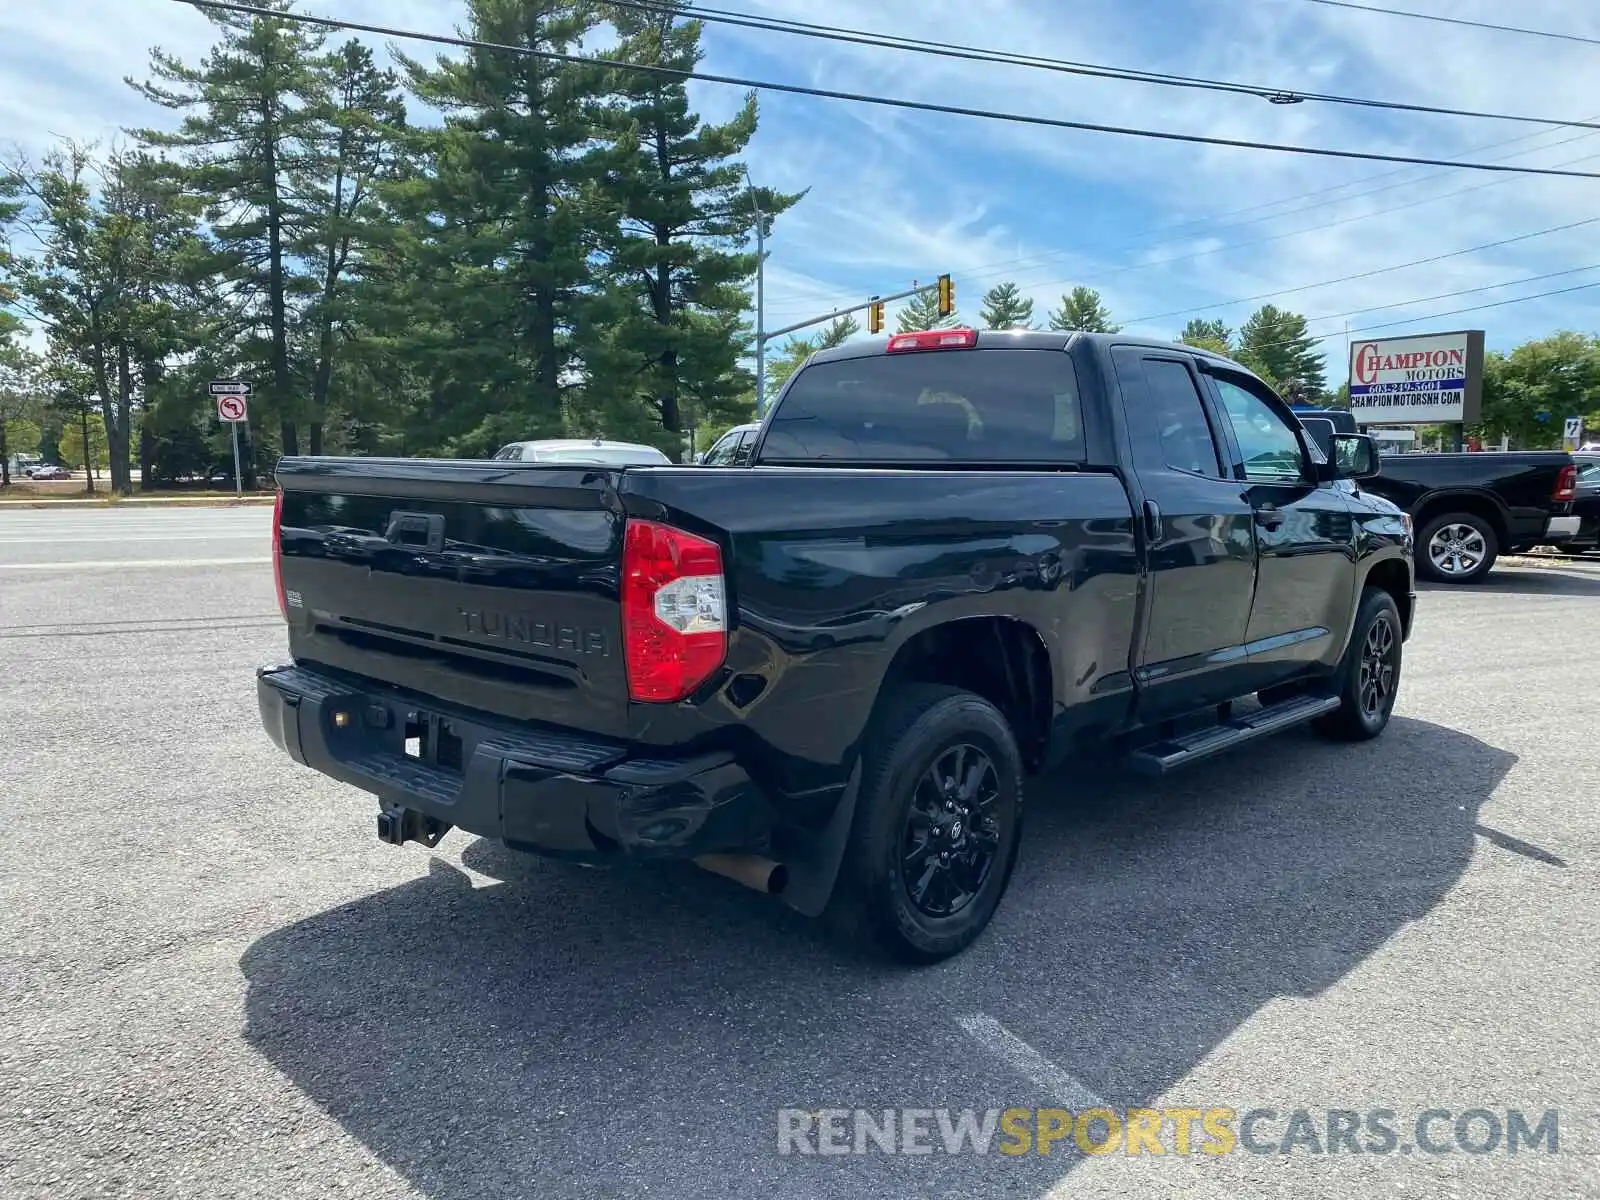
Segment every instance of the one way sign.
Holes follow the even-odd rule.
[[[249,381],[241,380],[212,380],[209,386],[210,395],[250,395],[253,387]]]

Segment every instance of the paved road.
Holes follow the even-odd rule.
[[[0,509],[0,575],[18,571],[36,572],[61,564],[112,571],[128,563],[153,563],[164,567],[220,563],[238,564],[269,561],[270,507],[170,508],[131,505],[36,509],[6,506]]]
[[[600,873],[518,858],[455,833],[435,852],[378,846],[367,799],[283,761],[257,729],[251,668],[283,648],[265,565],[0,571],[0,782],[8,835],[0,847],[0,1195],[35,1197],[667,1197],[1158,1196],[1226,1198],[1599,1195],[1600,825],[1594,780],[1600,572],[1573,566],[1502,571],[1488,586],[1426,593],[1395,724],[1378,744],[1340,749],[1299,733],[1156,786],[1082,771],[1037,786],[1022,865],[992,932],[960,960],[916,973],[864,962],[773,902],[690,868]],[[1271,1106],[1285,1117],[1256,1134],[1275,1142],[1291,1109],[1560,1109],[1560,1153],[1086,1157],[1060,1142],[1050,1156],[779,1157],[777,1109],[1071,1105],[1091,1093],[1113,1104]],[[247,555],[255,515],[175,514],[170,529],[206,533],[183,554]],[[81,551],[89,562],[133,554],[126,539]]]

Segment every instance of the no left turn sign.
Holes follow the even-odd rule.
[[[222,394],[217,396],[217,404],[218,416],[222,421],[235,423],[244,422],[247,418],[247,400],[244,395],[234,394]]]

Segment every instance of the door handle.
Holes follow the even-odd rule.
[[[1264,528],[1270,530],[1276,530],[1284,524],[1285,517],[1281,511],[1269,505],[1255,509],[1254,514],[1256,522]]]
[[[1162,536],[1162,518],[1160,509],[1155,501],[1146,499],[1142,505],[1143,516],[1147,541],[1152,544],[1160,541]]]

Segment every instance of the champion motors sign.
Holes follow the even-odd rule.
[[[1357,424],[1395,424],[1476,423],[1480,419],[1484,347],[1483,331],[1456,332],[1353,342],[1350,349],[1350,409]]]

